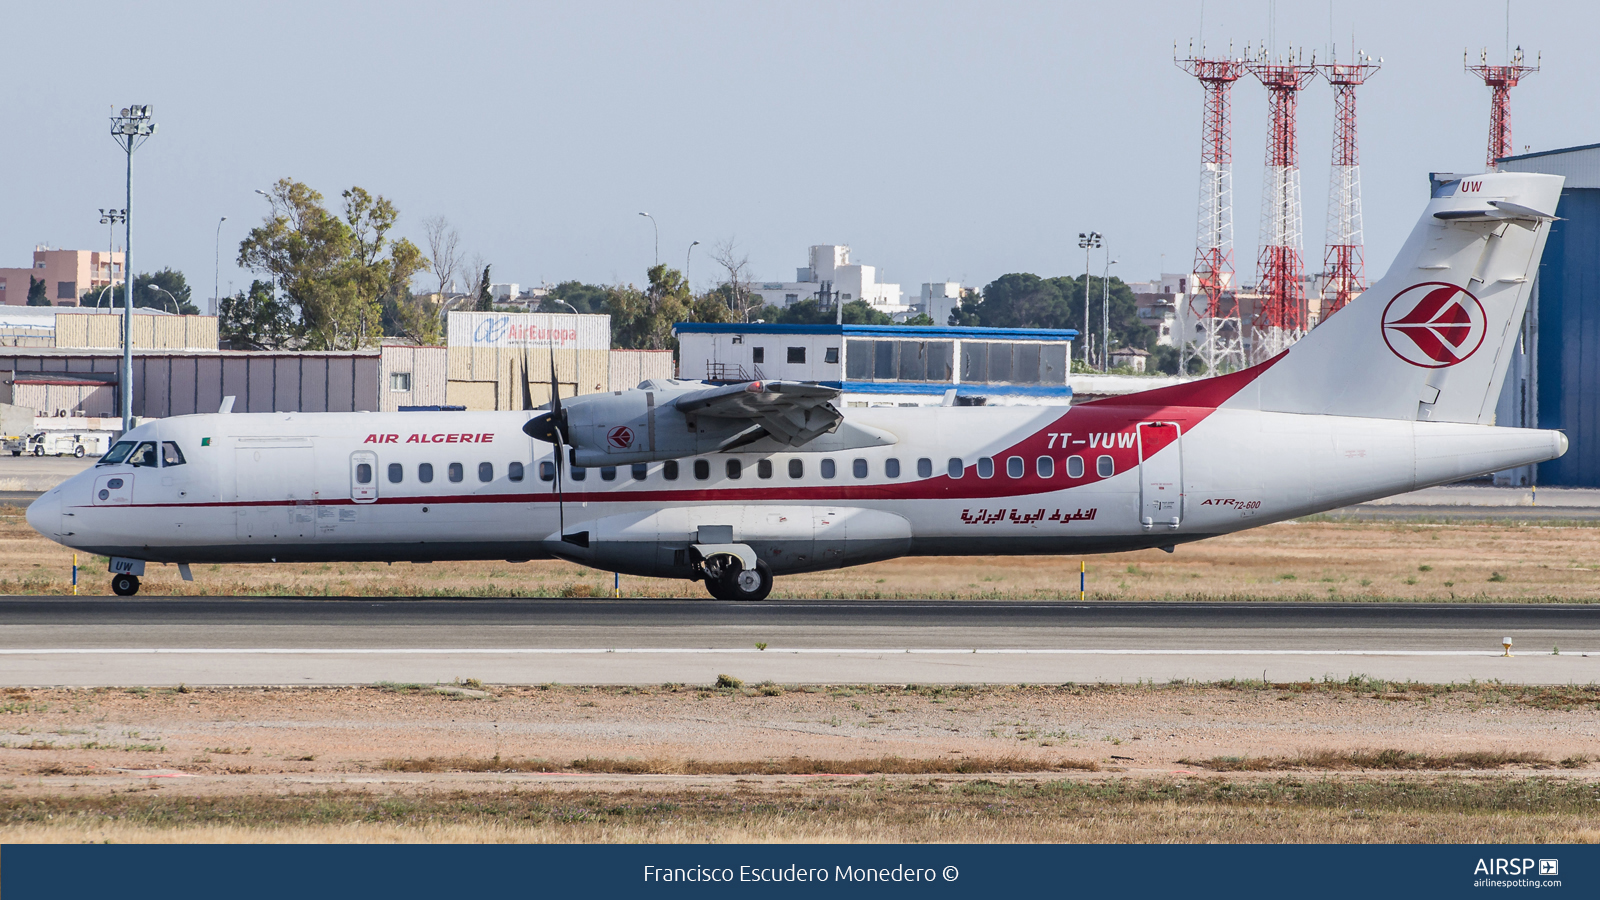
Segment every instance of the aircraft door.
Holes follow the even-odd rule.
[[[1180,525],[1183,513],[1182,466],[1180,428],[1175,422],[1145,422],[1138,425],[1138,444],[1140,455],[1140,525],[1147,531],[1174,529]]]
[[[236,533],[239,540],[262,541],[291,541],[313,539],[316,533],[315,519],[314,452],[309,446],[263,446],[238,447],[235,452]]]
[[[370,451],[358,451],[351,454],[350,463],[351,487],[351,499],[358,503],[375,503],[378,496],[377,458],[375,453]]]

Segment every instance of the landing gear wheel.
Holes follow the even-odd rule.
[[[85,448],[80,445],[75,447],[73,455],[78,458],[83,458],[85,455]]]
[[[115,594],[119,596],[133,596],[138,592],[140,585],[139,579],[135,575],[125,574],[118,574],[113,577],[112,588]]]
[[[754,570],[746,570],[734,567],[727,568],[720,577],[706,580],[707,588],[715,598],[729,602],[758,602],[767,598],[773,586],[773,577],[770,567],[763,561],[758,560]]]

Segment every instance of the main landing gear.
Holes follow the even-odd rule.
[[[116,595],[125,597],[134,595],[138,592],[140,585],[139,579],[136,575],[122,573],[114,575],[112,582],[112,590]]]
[[[767,563],[758,560],[754,570],[744,570],[735,558],[720,556],[708,561],[705,567],[705,581],[708,591],[717,599],[729,602],[755,602],[763,600],[769,595],[773,585],[773,574]]]

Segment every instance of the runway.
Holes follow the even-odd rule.
[[[1600,681],[1600,605],[1201,603],[1102,603],[946,601],[780,601],[752,604],[667,600],[504,600],[94,599],[0,597],[0,686],[321,685],[448,682],[471,677],[494,683],[705,684],[726,672],[750,683],[1033,683],[1251,679],[1289,681],[1357,674],[1392,680],[1581,683]],[[1514,640],[1512,658],[1502,656],[1501,639]]]

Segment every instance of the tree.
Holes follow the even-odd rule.
[[[932,326],[936,324],[928,314],[924,313],[920,313],[917,315],[909,318],[902,323],[903,325],[917,327],[925,327]]]
[[[176,313],[184,315],[196,315],[200,313],[199,308],[191,302],[192,290],[182,272],[167,267],[155,273],[142,273],[135,276],[134,283],[133,305],[138,308],[150,308],[173,312],[176,302]],[[85,291],[78,302],[85,307],[121,308],[123,304],[124,284],[119,283],[108,289],[102,288]],[[152,285],[162,290],[151,290]]]
[[[1046,278],[1027,273],[1011,273],[1000,277],[985,287],[980,296],[965,296],[950,318],[950,325],[1022,328],[1084,329],[1084,279],[1065,276]],[[1131,289],[1117,277],[1109,280],[1110,328],[1113,346],[1147,348],[1151,329],[1138,318],[1137,307]],[[1099,345],[1102,307],[1102,278],[1091,275],[1088,279],[1089,308],[1095,345]]]
[[[45,282],[41,279],[30,275],[30,282],[26,306],[48,306],[53,305],[48,297]]]
[[[607,312],[609,289],[601,286],[582,283],[577,281],[566,281],[556,285],[540,303],[538,311],[547,313],[570,312],[563,303],[569,305],[581,314],[602,314]]]
[[[477,279],[476,306],[476,311],[483,312],[493,312],[493,297],[491,291],[491,283],[490,266],[486,264],[483,268],[481,276]]]
[[[254,280],[249,290],[221,300],[218,313],[218,329],[220,338],[229,342],[234,349],[266,350],[286,349],[297,345],[300,334],[300,324],[290,303],[275,297],[272,284],[266,281]]]
[[[735,314],[736,319],[742,321],[746,320],[752,303],[752,298],[748,268],[748,255],[740,250],[734,237],[729,238],[714,245],[709,252],[710,257],[729,272],[725,294],[730,308]]]
[[[383,305],[386,299],[397,303],[416,272],[428,270],[430,263],[417,247],[407,239],[391,240],[389,235],[399,215],[392,202],[356,186],[342,192],[343,217],[324,209],[321,194],[306,185],[287,178],[277,181],[270,195],[273,210],[261,226],[252,229],[240,246],[239,264],[254,271],[272,275],[298,315],[307,348],[349,350],[377,343],[383,331]]]

